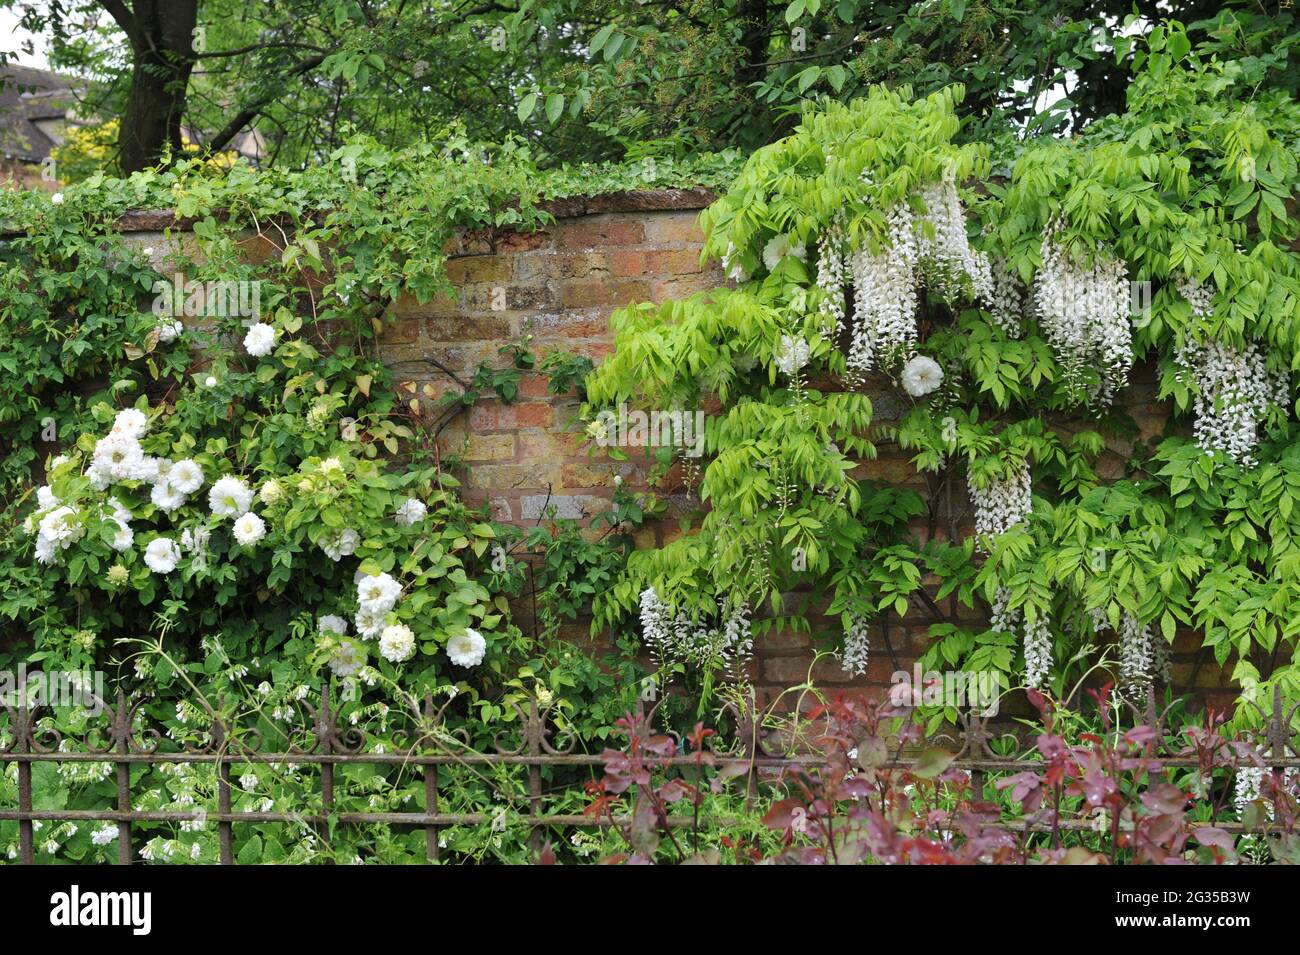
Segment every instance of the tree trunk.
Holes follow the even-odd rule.
[[[155,165],[161,160],[165,147],[169,145],[178,154],[182,144],[181,127],[186,105],[188,81],[195,62],[194,35],[199,0],[136,0],[133,11],[127,11],[122,3],[105,4],[126,33],[132,50],[133,67],[129,95],[119,134],[119,165],[124,175]]]

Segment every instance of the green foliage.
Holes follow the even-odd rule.
[[[842,614],[843,631],[858,620],[927,613],[935,622],[923,664],[1015,673],[1021,657],[1016,635],[952,619],[930,594],[978,609],[1002,594],[1011,613],[1050,622],[1056,662],[1050,684],[1060,694],[1098,661],[1100,621],[1116,631],[1125,614],[1171,643],[1178,630],[1192,629],[1257,703],[1279,682],[1290,699],[1300,698],[1297,674],[1293,408],[1276,406],[1260,420],[1259,466],[1250,470],[1185,438],[1199,391],[1177,358],[1187,345],[1214,341],[1235,352],[1259,344],[1270,372],[1287,380],[1300,363],[1300,256],[1295,254],[1298,106],[1285,89],[1260,83],[1284,57],[1223,55],[1240,24],[1225,13],[1216,40],[1197,51],[1179,23],[1165,23],[1126,49],[1137,69],[1124,112],[1098,121],[1072,140],[1031,140],[1020,147],[1008,180],[991,175],[990,150],[977,142],[958,145],[960,86],[925,96],[873,87],[864,98],[807,112],[791,135],[755,152],[726,195],[704,213],[708,251],[741,279],[738,289],[616,313],[617,351],[587,381],[588,415],[624,402],[655,408],[722,404],[708,422],[697,495],[709,508],[686,535],[653,552],[632,554],[625,577],[596,603],[600,620],[625,619],[647,585],[676,608],[707,614],[720,598],[768,605],[756,628],[812,629],[822,613]],[[904,395],[897,418],[874,428],[864,380],[847,366],[845,343],[825,327],[828,290],[815,282],[828,233],[839,228],[851,249],[888,254],[886,212],[901,202],[924,212],[918,191],[947,173],[954,177],[971,215],[969,242],[1028,286],[1040,274],[1044,233],[1052,222],[1071,260],[1085,264],[1113,254],[1153,295],[1133,321],[1133,352],[1158,377],[1155,407],[1139,382],[1107,411],[1084,406],[1030,309],[1017,331],[996,320],[973,287],[926,288],[920,319],[921,351],[942,366],[943,387],[922,399]],[[962,541],[963,507],[953,497],[954,478],[979,492],[1029,467],[1033,513],[1002,534]],[[901,487],[856,480],[862,462],[890,445],[909,455],[916,474]],[[1182,276],[1213,286],[1213,303],[1198,316],[1176,288]],[[1141,440],[1137,421],[1171,412],[1164,437]],[[820,599],[793,607],[787,595],[800,589]],[[807,367],[790,358],[796,342],[807,345]]]

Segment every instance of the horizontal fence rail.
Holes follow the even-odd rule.
[[[208,744],[161,752],[164,736],[155,729],[135,726],[142,699],[131,704],[120,691],[113,706],[105,706],[109,719],[104,741],[80,740],[85,751],[65,751],[63,735],[38,725],[38,708],[6,707],[10,722],[0,752],[0,773],[11,763],[18,765],[18,805],[14,810],[0,806],[0,820],[19,822],[19,863],[35,864],[34,822],[88,821],[117,822],[118,864],[134,863],[133,823],[186,823],[199,818],[217,825],[220,864],[233,864],[233,825],[243,823],[297,823],[324,832],[329,823],[424,828],[428,861],[439,861],[441,828],[489,823],[496,818],[492,813],[439,812],[438,766],[448,765],[521,767],[527,773],[528,811],[521,819],[530,827],[533,849],[540,850],[542,830],[548,827],[605,827],[625,823],[628,818],[543,812],[542,767],[603,768],[605,756],[575,752],[576,738],[555,746],[549,709],[530,698],[526,709],[518,706],[520,740],[513,745],[497,740],[491,753],[452,752],[435,729],[441,721],[429,697],[424,701],[422,732],[415,742],[398,752],[366,751],[367,734],[356,727],[339,727],[325,686],[319,709],[303,704],[313,715],[311,747],[290,746],[279,752],[260,753],[261,734],[254,730],[235,735],[215,714]],[[232,766],[242,764],[302,764],[319,766],[321,812],[232,811]],[[335,767],[351,764],[419,767],[424,782],[425,812],[335,812]],[[217,810],[133,810],[130,768],[137,765],[203,764],[216,765]],[[112,764],[116,783],[115,809],[35,809],[32,782],[33,763],[80,763]],[[956,735],[930,736],[926,745],[948,744],[955,748],[954,766],[970,771],[975,793],[981,793],[986,774],[1030,771],[1044,765],[1037,757],[1000,757],[990,746],[999,737],[980,715],[964,713]],[[760,744],[753,724],[741,722],[738,738],[752,742],[733,751],[706,751],[706,768],[737,767],[750,795],[789,770],[810,770],[826,764],[818,755],[772,755]],[[1285,714],[1278,686],[1268,713],[1252,703],[1266,723],[1253,740],[1269,768],[1300,768],[1300,756],[1291,722],[1300,704]],[[1142,723],[1153,728],[1163,747],[1165,713],[1157,712],[1153,693],[1149,693],[1144,712],[1131,707]],[[1200,762],[1181,754],[1164,755],[1153,748],[1151,754],[1161,768],[1197,768]],[[700,766],[697,756],[679,755],[649,759],[656,766]],[[1054,829],[1080,831],[1094,828],[1087,820],[1059,820]],[[915,755],[900,753],[884,768],[907,769]],[[677,828],[696,824],[691,816],[669,816],[666,823]],[[1241,833],[1241,822],[1215,822],[1217,828]],[[706,823],[725,826],[735,820],[712,817]]]

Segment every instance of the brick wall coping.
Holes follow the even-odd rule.
[[[539,207],[547,211],[557,219],[577,218],[589,215],[651,211],[686,211],[705,208],[715,200],[716,195],[706,187],[686,189],[641,189],[592,196],[560,198],[539,203]],[[173,212],[166,210],[132,210],[120,217],[115,225],[118,232],[155,232],[170,228],[189,229],[194,219],[179,219]]]

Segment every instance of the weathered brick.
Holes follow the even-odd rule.
[[[584,488],[613,486],[613,478],[618,466],[617,461],[606,464],[569,463],[562,466],[561,475],[562,485],[567,488]]]
[[[556,312],[547,312],[530,316],[527,323],[528,332],[541,338],[591,338],[607,336],[609,332],[609,319],[612,309],[604,307]]]
[[[788,628],[783,628],[779,630],[773,630],[759,636],[755,640],[756,649],[760,652],[778,650],[786,651],[810,647],[810,638],[807,633],[794,631]]]
[[[548,427],[553,423],[554,414],[552,405],[540,403],[505,405],[495,401],[481,401],[470,410],[470,428],[477,432],[507,430],[519,428],[541,428]]]
[[[516,435],[508,434],[471,434],[462,453],[465,460],[471,462],[494,461],[498,462],[513,460],[516,452]]]
[[[501,255],[474,255],[449,259],[445,266],[447,277],[452,284],[457,286],[476,283],[492,283],[507,284],[513,277],[514,270],[512,257]]]
[[[620,216],[594,216],[572,220],[566,220],[561,224],[559,232],[559,248],[563,250],[583,250],[613,246],[639,245],[645,241],[646,235],[642,221]]]
[[[383,324],[383,328],[378,339],[381,347],[391,344],[410,344],[420,337],[420,318],[406,318],[398,316],[390,316]]]
[[[560,304],[566,308],[585,308],[595,306],[613,306],[617,307],[637,302],[646,301],[650,298],[651,290],[648,282],[636,280],[622,279],[611,281],[568,281],[561,285]]]
[[[647,243],[654,245],[678,243],[683,244],[703,245],[705,236],[698,226],[698,213],[692,212],[669,212],[652,214],[645,217],[645,235]]]
[[[486,489],[495,495],[513,489],[535,489],[558,485],[558,470],[544,462],[529,462],[518,464],[479,464],[467,469],[464,481],[468,487]]]
[[[556,518],[564,518],[578,520],[609,509],[610,503],[608,499],[590,495],[536,494],[522,496],[520,500],[520,515],[522,520],[535,520],[541,517],[549,507],[555,507]]]
[[[489,340],[495,341],[509,339],[512,330],[510,319],[499,314],[478,314],[470,316],[459,315],[438,317],[425,319],[425,336],[429,342],[482,341]]]
[[[583,450],[590,440],[585,434],[576,432],[530,431],[519,433],[519,454],[522,459],[544,458],[567,458],[582,454]]]

